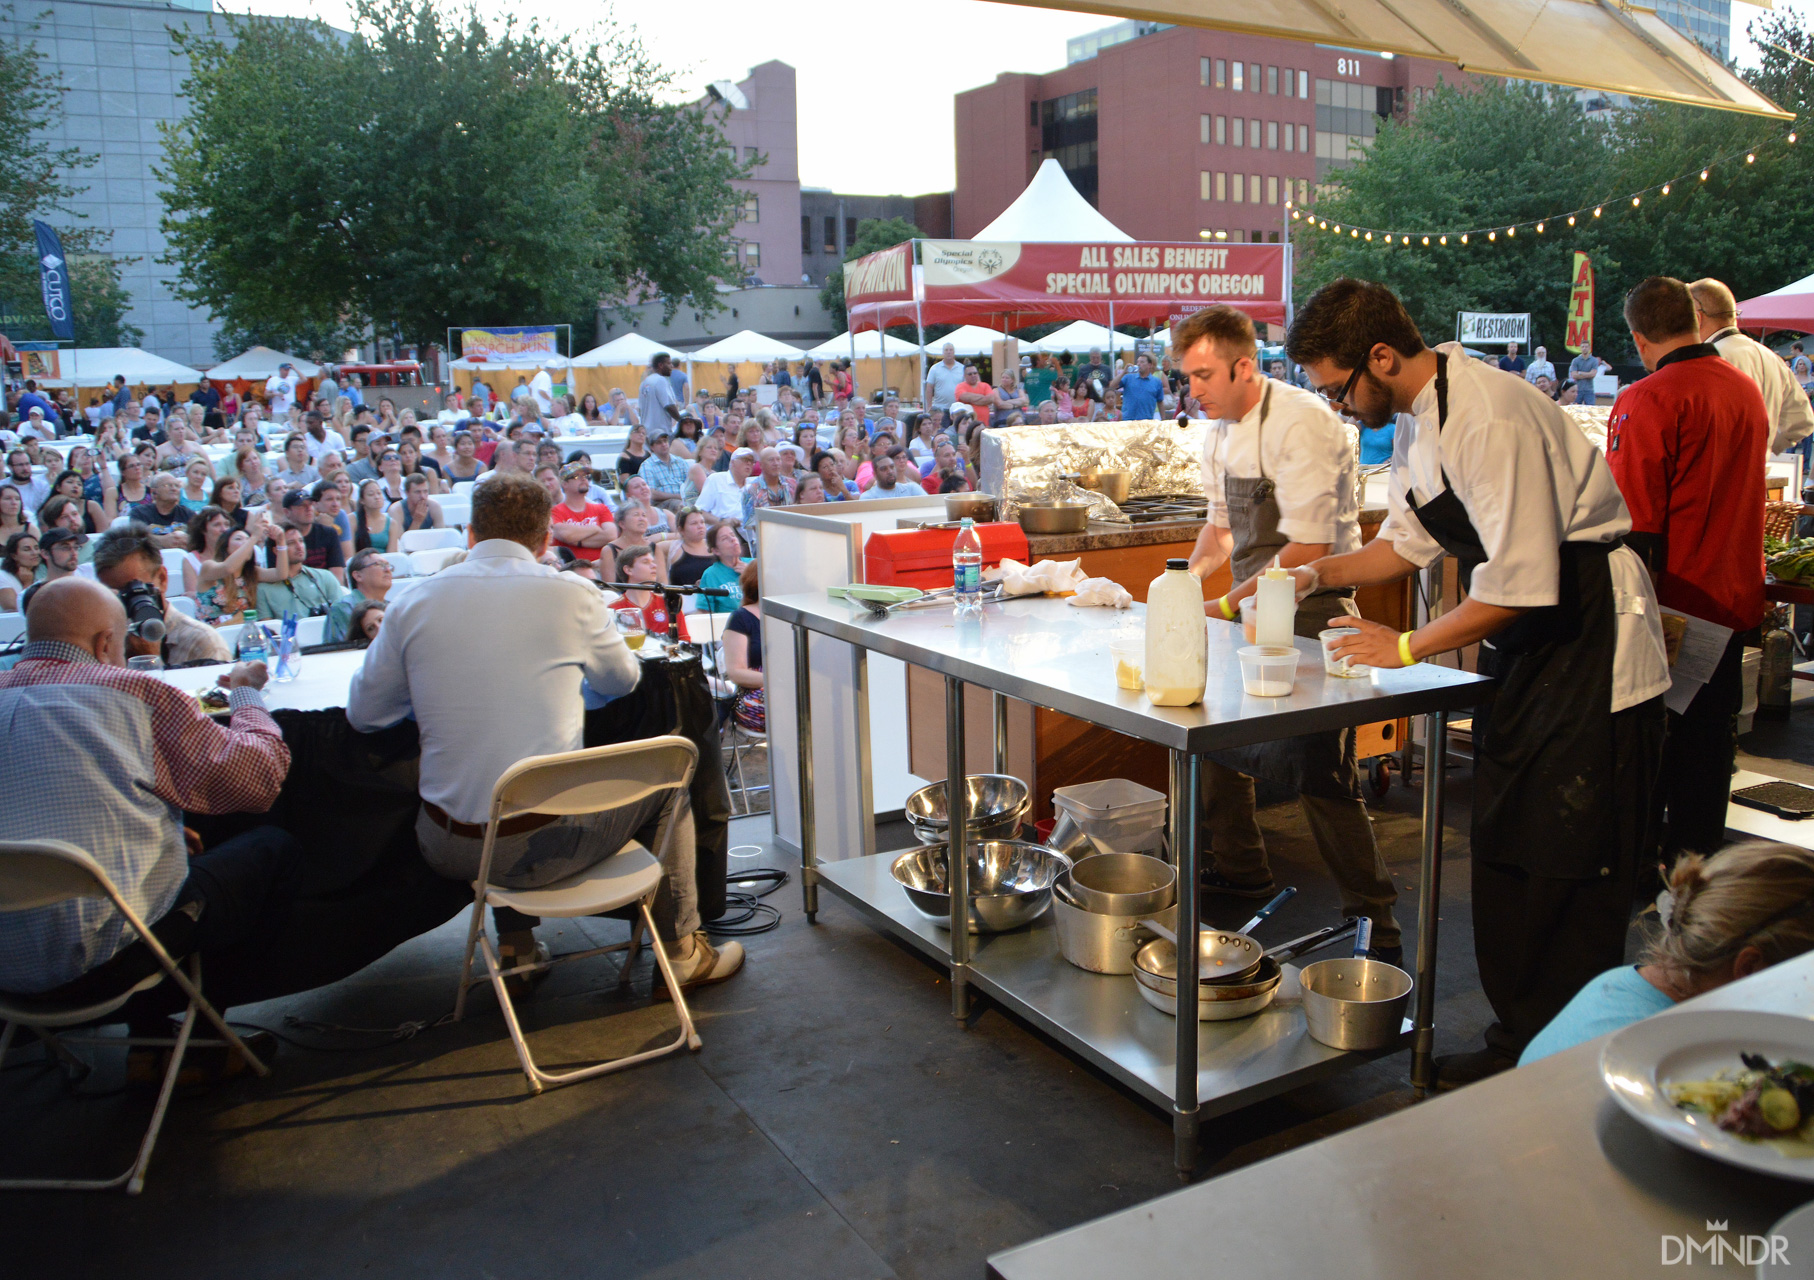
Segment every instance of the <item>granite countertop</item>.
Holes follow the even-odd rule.
[[[1092,521],[1083,533],[1027,535],[1029,555],[1035,560],[1059,555],[1176,543],[1194,543],[1202,526],[1202,521],[1186,519],[1137,524]],[[1358,516],[1363,524],[1378,524],[1385,519],[1386,510],[1369,508],[1361,511]]]

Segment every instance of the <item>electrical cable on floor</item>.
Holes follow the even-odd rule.
[[[747,870],[732,871],[727,877],[727,886],[742,884],[768,886],[755,892],[727,890],[725,912],[716,919],[703,924],[706,931],[716,937],[747,937],[769,932],[778,927],[782,918],[781,910],[760,900],[789,882],[790,874],[783,870],[767,868],[752,868]]]

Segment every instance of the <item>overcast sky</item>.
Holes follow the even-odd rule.
[[[639,33],[651,53],[673,70],[690,98],[715,79],[740,80],[752,66],[777,58],[797,68],[801,183],[854,194],[914,194],[951,189],[954,184],[953,95],[1010,71],[1041,73],[1064,65],[1066,40],[1109,24],[1114,19],[977,0],[919,0],[909,8],[863,4],[828,7],[796,0],[695,0],[676,9],[665,26],[642,19]],[[598,20],[598,0],[489,0],[488,10],[534,15],[546,26],[566,22],[579,31]],[[292,16],[315,16],[342,28],[350,26],[352,5],[344,0],[225,0],[226,8]],[[1735,2],[1731,20],[1741,65],[1756,64],[1756,52],[1742,32],[1759,10]],[[627,22],[661,6],[620,4],[616,12]],[[1814,10],[1814,0],[1777,0],[1778,7]]]

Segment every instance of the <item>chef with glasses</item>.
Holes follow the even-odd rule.
[[[1378,668],[1395,668],[1479,643],[1479,670],[1497,683],[1473,718],[1472,898],[1476,954],[1482,985],[1496,1016],[1481,1050],[1438,1059],[1437,1088],[1454,1088],[1513,1066],[1526,1043],[1594,976],[1621,963],[1638,867],[1652,862],[1655,835],[1646,818],[1661,756],[1669,675],[1656,597],[1640,558],[1622,544],[1632,521],[1604,458],[1565,414],[1523,379],[1471,360],[1459,343],[1428,349],[1401,302],[1386,287],[1344,277],[1315,292],[1290,326],[1286,347],[1327,400],[1366,428],[1399,419],[1391,463],[1387,519],[1372,543],[1295,568],[1300,593],[1400,580],[1446,555],[1456,559],[1464,600],[1413,632],[1362,621],[1334,653]]]

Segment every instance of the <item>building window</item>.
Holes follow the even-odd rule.
[[[1235,92],[1244,91],[1244,64],[1238,61],[1233,64],[1232,72],[1233,78],[1230,86]]]
[[[1211,199],[1212,180],[1210,171],[1200,171],[1200,200],[1207,201]]]
[[[1309,130],[1307,125],[1299,124],[1297,127],[1297,132],[1298,142],[1297,147],[1300,152],[1306,152],[1309,150],[1308,141],[1308,134]]]
[[[744,261],[747,268],[756,268],[760,266],[760,245],[753,241],[744,243]]]
[[[1348,168],[1362,157],[1376,135],[1380,116],[1390,112],[1393,103],[1389,94],[1380,94],[1376,87],[1338,80],[1320,79],[1316,80],[1315,134],[1316,180],[1320,183],[1332,172]]]
[[[1225,59],[1217,59],[1215,63],[1214,86],[1218,88],[1226,88],[1227,74],[1227,64]]]
[[[1249,203],[1261,203],[1262,189],[1260,175],[1249,175],[1247,192]]]
[[[1215,123],[1214,142],[1219,145],[1225,145],[1227,141],[1227,119],[1223,116],[1216,116]]]
[[[1283,128],[1283,138],[1284,150],[1288,152],[1294,151],[1295,131],[1292,125],[1288,121]]]
[[[746,146],[744,149],[744,158],[746,163],[756,163],[760,154],[758,148],[754,146]]]
[[[1077,192],[1094,206],[1097,199],[1097,171],[1098,105],[1096,89],[1091,88],[1042,102],[1042,158],[1056,158]]]
[[[1211,115],[1203,114],[1200,118],[1200,142],[1206,145],[1210,143],[1212,134],[1211,125]]]
[[[1224,202],[1227,198],[1227,175],[1223,172],[1217,172],[1215,176],[1215,200]]]
[[[801,251],[804,256],[813,254],[812,235],[812,220],[810,215],[801,215]]]
[[[1249,146],[1258,150],[1262,144],[1261,122],[1256,119],[1248,121],[1248,136]]]
[[[1309,188],[1307,179],[1297,179],[1297,203],[1301,206],[1307,204],[1309,200]]]
[[[835,216],[827,215],[823,217],[823,253],[829,254],[837,254],[837,225]]]
[[[1260,230],[1256,229],[1250,233],[1249,242],[1254,243],[1260,243],[1264,241],[1264,233]]]
[[[1237,203],[1243,202],[1243,194],[1244,182],[1243,175],[1236,173],[1231,175],[1230,201]]]
[[[1266,180],[1267,203],[1274,205],[1279,204],[1278,180],[1275,176],[1268,176]]]
[[[1279,87],[1279,69],[1275,66],[1267,66],[1267,94],[1272,95],[1277,95]]]
[[[1266,126],[1267,148],[1274,150],[1279,149],[1279,132],[1278,121],[1268,121]]]
[[[1272,243],[1279,243],[1279,231],[1272,231],[1268,233],[1268,241]]]
[[[750,194],[745,197],[743,205],[742,220],[747,223],[759,223],[759,196]]]
[[[1208,88],[1212,83],[1211,78],[1212,72],[1211,59],[1203,56],[1200,60],[1200,85]]]
[[[1300,69],[1297,73],[1297,96],[1301,99],[1309,97],[1308,84],[1308,71]]]
[[[847,251],[853,250],[857,236],[857,229],[858,219],[854,217],[845,217],[845,246]]]
[[[1038,128],[1040,124],[1040,104],[1038,100],[1033,100],[1029,102],[1029,128]]]
[[[1295,75],[1292,69],[1285,67],[1282,79],[1282,89],[1284,96],[1289,97],[1294,96]]]
[[[1248,64],[1248,90],[1258,94],[1261,90],[1261,64]]]
[[[1230,136],[1230,145],[1237,147],[1243,146],[1244,128],[1244,121],[1239,116],[1232,119],[1232,132]]]

